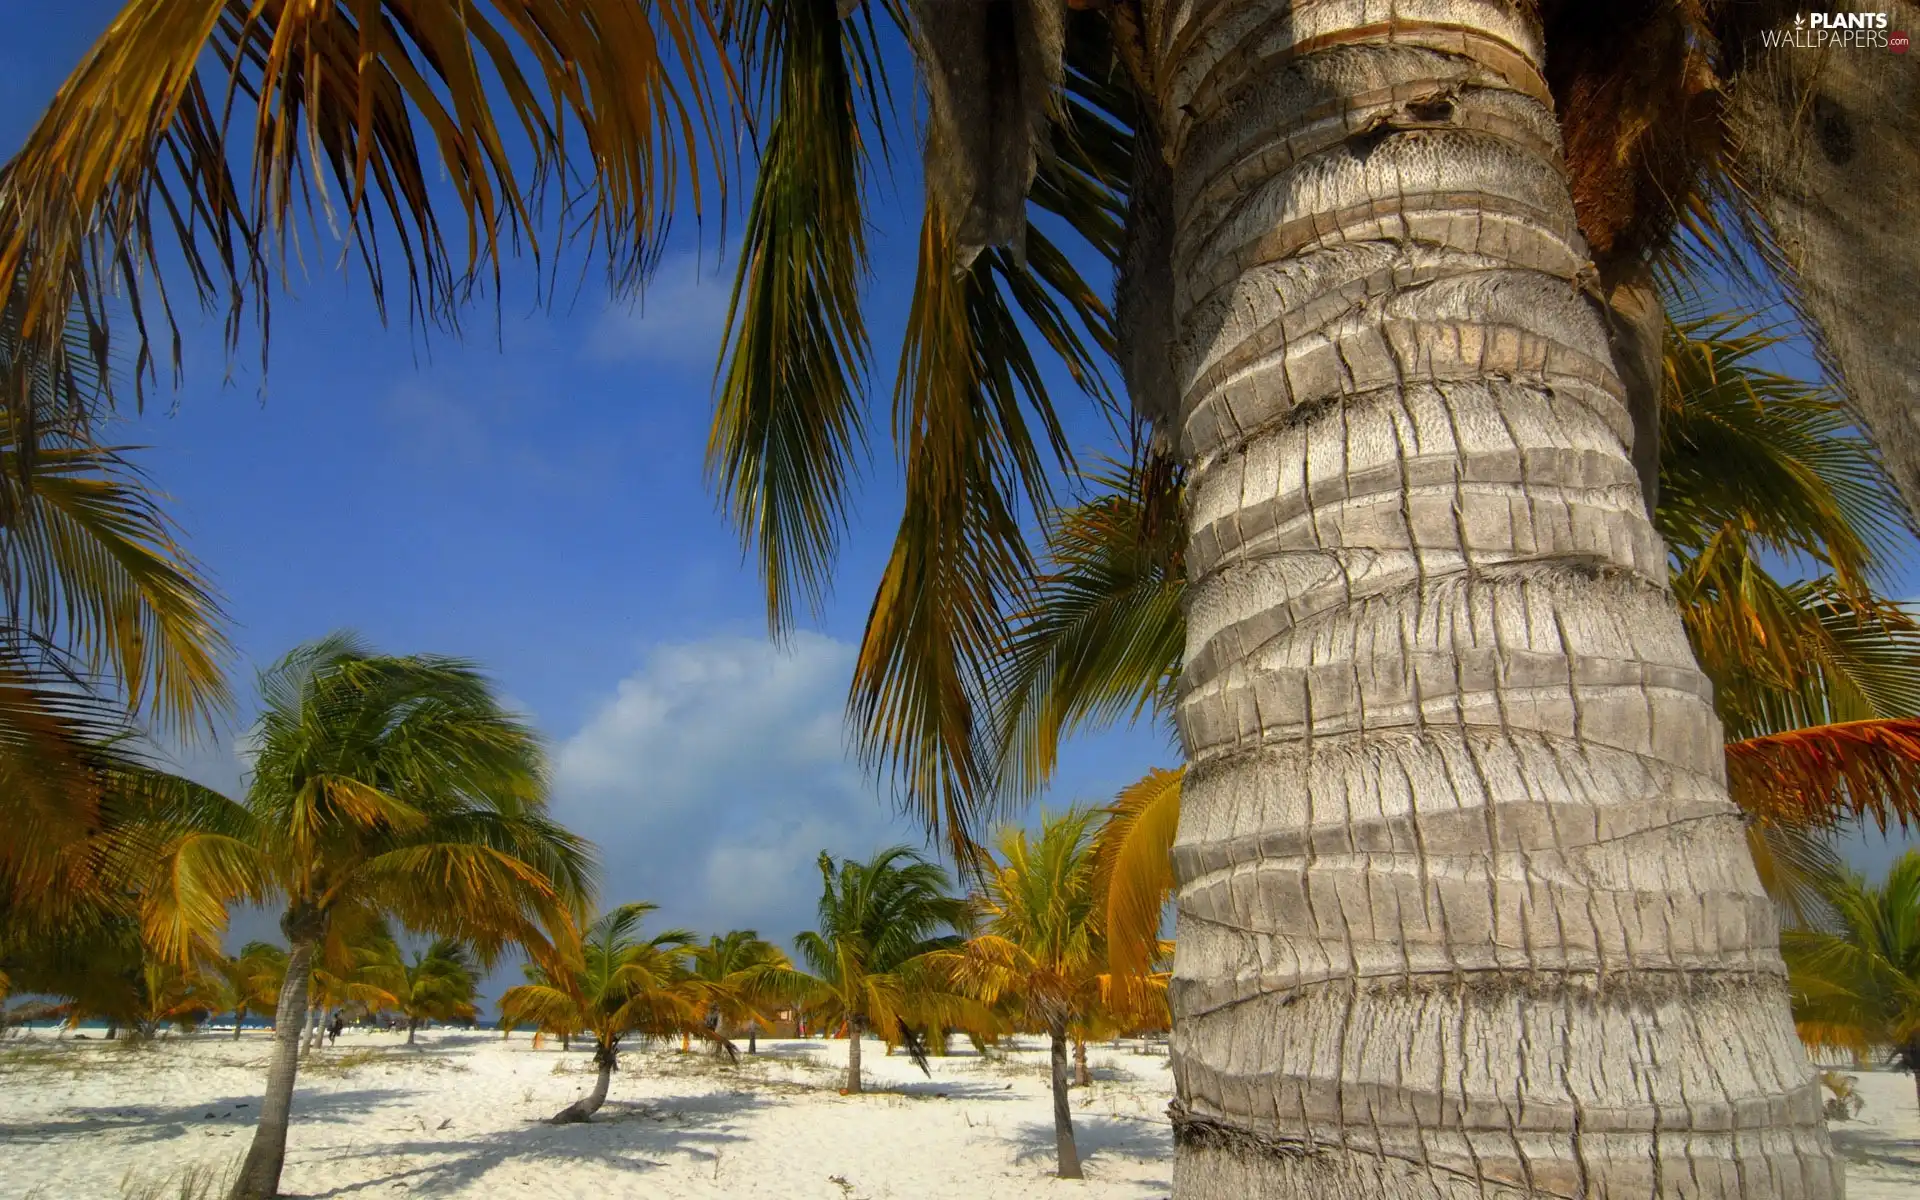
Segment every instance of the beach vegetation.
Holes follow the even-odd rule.
[[[817,928],[800,933],[794,940],[800,966],[766,971],[767,984],[799,1010],[813,1029],[843,1032],[849,1044],[844,1090],[851,1094],[863,1091],[862,1042],[873,1032],[904,1045],[922,1071],[928,1070],[919,1028],[986,1028],[996,1023],[986,1008],[957,988],[940,953],[959,946],[970,914],[965,899],[951,895],[948,873],[904,846],[893,846],[865,860],[836,860],[823,850],[817,861],[823,887],[817,906]]]
[[[1661,277],[1703,263],[1786,297],[1910,500],[1920,497],[1910,382],[1919,273],[1911,239],[1883,234],[1914,193],[1920,105],[1884,55],[1800,53],[1784,43],[1802,16],[1788,3],[1399,0],[1393,3],[944,0],[373,0],[352,4],[134,0],[55,95],[0,184],[0,259],[17,377],[53,379],[71,358],[107,361],[110,324],[131,322],[141,364],[174,327],[168,288],[222,305],[233,341],[296,263],[351,258],[379,306],[456,326],[465,300],[499,279],[503,253],[559,226],[603,256],[616,291],[645,277],[678,204],[709,213],[750,144],[755,165],[709,454],[723,503],[761,571],[775,631],[821,609],[872,435],[890,423],[903,469],[898,534],[871,603],[851,697],[859,748],[959,863],[1007,806],[972,753],[1002,616],[1025,606],[1036,563],[1022,518],[1047,509],[1073,456],[1048,361],[1122,424],[1114,373],[1195,494],[1178,519],[1194,590],[1179,701],[1191,808],[1213,800],[1178,861],[1184,914],[1241,936],[1190,940],[1181,961],[1177,1192],[1186,1200],[1281,1191],[1385,1196],[1410,1186],[1633,1190],[1651,1158],[1685,1158],[1706,1193],[1790,1177],[1818,1196],[1841,1187],[1828,1143],[1770,1070],[1732,1076],[1724,1063],[1794,1060],[1767,898],[1749,871],[1748,830],[1725,805],[1720,723],[1650,518],[1659,460]],[[1627,923],[1566,941],[1595,922],[1541,920],[1511,959],[1433,915],[1505,905],[1491,861],[1568,856],[1557,831],[1604,822],[1635,878],[1558,875],[1555,911],[1682,911],[1705,898],[1698,926],[1647,939]],[[924,133],[925,212],[890,410],[870,384],[869,287],[868,224],[894,145]],[[1834,746],[1876,756],[1893,738],[1843,730],[1760,746],[1755,773],[1832,783]],[[1320,1054],[1312,1039],[1338,1009],[1350,1025],[1399,1027],[1419,1055],[1387,1079],[1361,1054]],[[1720,982],[1673,1022],[1656,987],[1605,990],[1589,1009],[1562,1002],[1589,975],[1676,979],[1675,956]],[[1375,909],[1377,858],[1318,849],[1403,844],[1407,872],[1448,899]],[[1640,1083],[1654,1067],[1716,1078],[1680,1115]],[[1706,591],[1755,582],[1724,541],[1700,562]],[[1636,1135],[1562,1136],[1566,1112],[1603,1112]],[[925,104],[900,104],[886,65],[910,55]],[[1772,1113],[1735,1143],[1716,1132],[1724,1111]],[[1473,1074],[1444,1068],[1488,1043],[1512,1050]],[[1370,1137],[1350,1137],[1346,1102],[1370,1094]],[[1327,818],[1293,854],[1298,798]],[[1552,1060],[1567,1040],[1596,1047],[1590,1071]],[[29,387],[3,393],[30,448]],[[1580,1027],[1561,1039],[1524,1034],[1555,1012]],[[1212,867],[1262,847],[1229,888]],[[1508,1102],[1552,1077],[1552,1100]],[[1429,814],[1486,813],[1432,829]]]
[[[181,954],[199,931],[223,924],[226,905],[240,898],[279,903],[288,954],[259,1126],[233,1188],[233,1200],[269,1200],[278,1190],[306,1012],[318,969],[332,974],[341,960],[334,950],[381,920],[464,941],[484,965],[510,945],[555,960],[573,952],[574,915],[590,896],[591,855],[586,845],[546,815],[546,763],[537,735],[501,705],[489,681],[470,663],[432,655],[381,655],[349,635],[334,635],[298,647],[259,676],[261,714],[248,732],[251,760],[244,799],[211,806],[195,831],[170,845],[165,861],[168,888],[148,899],[147,935],[162,954]]]
[[[1850,1052],[1859,1062],[1883,1053],[1890,1064],[1911,1073],[1920,1099],[1920,851],[1909,851],[1893,863],[1884,879],[1876,884],[1851,871],[1838,872],[1824,879],[1821,894],[1827,918],[1818,927],[1789,929],[1782,934],[1782,955],[1789,968],[1796,1028],[1808,1045]]]
[[[693,934],[674,928],[643,937],[641,924],[656,905],[637,901],[607,911],[586,928],[576,959],[559,968],[544,964],[529,965],[527,982],[504,991],[499,1003],[503,1025],[530,1025],[552,1034],[592,1036],[596,1077],[592,1091],[549,1118],[555,1125],[588,1121],[604,1105],[623,1042],[698,1038],[730,1058],[735,1054],[732,1042],[709,1026],[709,1016],[720,996],[708,982],[695,976],[690,965],[695,953]]]

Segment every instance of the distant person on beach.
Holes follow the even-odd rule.
[[[343,1017],[336,1012],[328,1028],[327,1033],[329,1045],[333,1044],[343,1030],[345,1023]]]

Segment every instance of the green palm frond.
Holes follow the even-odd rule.
[[[1889,556],[1909,535],[1909,521],[1895,487],[1840,400],[1818,385],[1765,368],[1764,359],[1788,340],[1735,315],[1685,316],[1670,328],[1664,359],[1660,503],[1654,517],[1661,536],[1682,558],[1699,554],[1729,528],[1775,555],[1810,561],[1854,591],[1885,570]]]
[[[738,37],[744,48],[743,73],[768,81],[758,104],[767,123],[729,314],[723,373],[708,450],[708,468],[748,550],[759,555],[771,629],[788,628],[797,605],[817,612],[844,523],[847,495],[865,439],[863,404],[870,349],[859,295],[868,268],[863,191],[867,169],[862,113],[878,113],[879,55],[870,12],[842,22],[836,0],[777,0],[749,5]]]
[[[849,706],[868,762],[893,771],[904,803],[957,852],[968,855],[989,794],[984,775],[967,753],[987,679],[974,670],[1004,609],[1016,603],[1033,568],[1021,516],[1048,508],[1054,475],[1070,461],[1066,438],[1040,366],[1049,357],[1064,364],[1078,386],[1111,405],[1106,378],[1114,346],[1106,305],[1053,234],[1031,226],[1016,247],[973,256],[956,246],[936,203],[929,205],[894,397],[892,429],[906,477],[905,515],[869,617]],[[725,502],[766,581],[770,622],[777,632],[823,595],[860,449],[869,441],[868,350],[859,294],[865,271],[862,201],[867,146],[884,140],[889,120],[876,13],[917,37],[910,14],[901,5],[878,5],[835,23],[832,0],[783,0],[738,23],[747,32],[747,69],[772,72],[760,106],[769,119],[745,253],[734,293],[728,350],[709,459]],[[1130,157],[1131,94],[1116,86],[1102,20],[1069,21],[1065,91],[1053,111],[1031,205],[1107,261],[1117,261]]]
[[[1013,615],[1013,627],[991,683],[996,787],[1022,799],[1038,792],[1054,772],[1060,743],[1073,732],[1151,713],[1168,716],[1184,650],[1185,618],[1178,475],[1169,464],[1149,463],[1145,469],[1091,476],[1101,494],[1055,515],[1048,529],[1049,565],[1040,575],[1027,607]]]

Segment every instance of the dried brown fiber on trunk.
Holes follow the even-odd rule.
[[[1190,609],[1181,726],[1190,757],[1176,851],[1178,930],[1173,988],[1177,1196],[1184,1200],[1506,1197],[1831,1197],[1841,1192],[1814,1081],[1789,1019],[1775,923],[1724,788],[1720,729],[1666,586],[1666,564],[1627,451],[1633,426],[1574,214],[1531,6],[1492,0],[1228,0],[1147,7],[1172,167],[1178,435],[1188,468]]]

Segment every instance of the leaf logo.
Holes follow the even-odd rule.
[[[1804,14],[1795,13],[1794,22],[1796,28],[1802,28],[1805,24],[1805,18]]]

